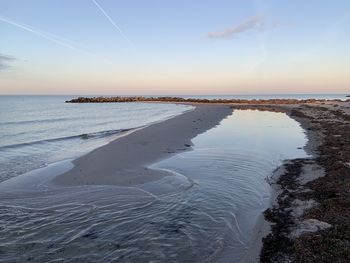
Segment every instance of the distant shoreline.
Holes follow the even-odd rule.
[[[193,98],[171,97],[148,97],[140,96],[126,97],[118,96],[116,97],[79,97],[71,100],[67,100],[66,103],[115,103],[138,102],[160,102],[183,103],[197,103],[220,104],[227,104],[231,103],[238,104],[292,104],[313,103],[338,102],[343,102],[339,99],[209,99]],[[350,101],[349,99],[345,101]]]

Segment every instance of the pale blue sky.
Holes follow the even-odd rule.
[[[297,0],[284,1],[276,0],[187,1],[141,0],[40,0],[0,0],[0,94],[205,94],[333,92],[350,92],[350,0],[311,0],[307,1]]]

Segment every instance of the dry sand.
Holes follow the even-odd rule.
[[[160,160],[191,148],[191,139],[198,135],[219,124],[221,120],[229,115],[232,111],[228,105],[222,105],[196,104],[195,109],[165,121],[151,125],[145,128],[137,130],[129,135],[120,138],[77,159],[73,162],[75,167],[67,172],[55,178],[52,183],[65,186],[80,185],[134,185],[156,180],[162,177],[170,174],[164,171],[153,170],[147,167],[147,166]]]

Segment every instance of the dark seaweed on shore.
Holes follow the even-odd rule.
[[[295,197],[292,192],[298,187],[297,183],[297,179],[301,172],[304,159],[296,159],[284,165],[284,167],[286,172],[278,179],[277,183],[281,189],[281,193],[277,196],[277,206],[267,209],[264,213],[265,219],[274,223],[271,228],[271,233],[263,239],[263,243],[264,243],[260,258],[261,262],[293,262],[293,257],[295,253],[293,242],[288,236],[289,230],[294,224],[293,216],[291,214],[292,210],[290,208]]]
[[[320,100],[312,99],[301,100],[295,99],[272,99],[260,100],[252,99],[254,100],[240,99],[205,99],[187,98],[187,99],[179,97],[145,97],[141,96],[127,97],[122,97],[118,96],[116,97],[78,97],[78,98],[66,101],[66,103],[112,103],[135,102],[158,102],[193,103],[224,103],[247,104],[295,104],[306,103],[325,102],[329,101],[324,99]],[[340,100],[331,100],[334,101],[342,101]]]
[[[349,116],[338,110],[334,111],[328,110],[322,117],[311,121],[314,127],[322,130],[324,134],[324,142],[319,148],[319,156],[315,161],[325,169],[326,175],[315,180],[309,183],[308,186],[312,191],[311,198],[315,199],[320,205],[313,208],[305,214],[305,218],[314,218],[329,223],[332,227],[311,235],[304,235],[295,241],[296,262],[350,262],[350,129]],[[319,107],[319,111],[324,110]]]
[[[350,116],[339,110],[332,110],[325,107],[304,105],[291,109],[284,107],[260,105],[238,105],[233,108],[263,110],[281,112],[285,112],[297,119],[302,119],[308,123],[308,130],[318,132],[318,140],[323,142],[315,149],[318,154],[315,158],[296,159],[288,161],[284,166],[285,171],[276,182],[281,190],[273,207],[268,209],[264,213],[266,219],[272,223],[271,233],[263,239],[263,246],[260,257],[262,263],[279,262],[308,262],[312,263],[331,262],[341,263],[350,262],[350,121]],[[297,237],[291,235],[292,231],[300,226],[300,221],[310,219],[315,219],[331,225],[331,227],[314,232],[304,233]],[[299,181],[304,165],[317,164],[324,169],[326,175],[303,185]],[[315,200],[318,204],[305,212],[299,219],[293,213],[293,203],[297,200]]]

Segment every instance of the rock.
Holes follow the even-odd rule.
[[[290,235],[291,235],[292,238],[297,238],[304,234],[317,232],[331,227],[331,225],[325,222],[317,220],[318,219],[307,219],[303,221],[294,228]]]
[[[304,215],[304,213],[312,208],[317,205],[317,204],[318,203],[311,199],[312,200],[306,200],[304,201],[302,200],[297,199],[293,201],[292,210],[292,214],[295,218],[299,218]]]

